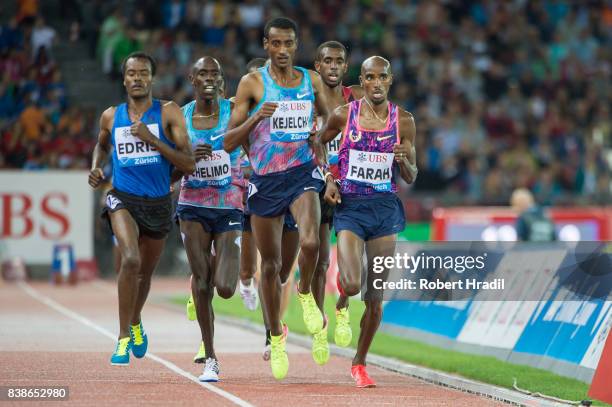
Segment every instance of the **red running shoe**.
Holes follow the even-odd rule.
[[[370,378],[366,370],[366,365],[355,365],[351,367],[351,375],[356,383],[356,387],[361,388],[371,388],[376,387],[376,383]]]

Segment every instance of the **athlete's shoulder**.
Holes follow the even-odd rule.
[[[400,120],[405,120],[414,121],[414,116],[409,112],[400,106],[399,105],[395,105],[397,109],[398,112],[398,116]]]
[[[118,107],[116,106],[111,106],[109,107],[103,111],[100,117],[100,121],[101,127],[111,127],[111,126],[114,121],[114,117]]]

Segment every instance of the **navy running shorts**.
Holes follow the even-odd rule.
[[[370,197],[342,197],[341,203],[337,205],[334,213],[333,222],[336,234],[343,230],[349,230],[359,236],[362,240],[366,241],[401,232],[405,227],[405,217],[403,205],[399,198],[394,194],[389,194],[385,193]]]
[[[177,216],[180,221],[191,221],[200,223],[207,233],[218,234],[234,230],[242,231],[243,225],[243,212],[237,209],[228,209],[201,207],[179,204],[177,207]]]
[[[306,164],[292,168],[286,171],[261,176],[253,173],[249,181],[249,187],[247,204],[249,212],[257,215],[261,217],[275,217],[283,214],[287,212],[291,204],[305,192],[312,191],[318,194],[324,186],[323,176],[319,168],[312,161]]]

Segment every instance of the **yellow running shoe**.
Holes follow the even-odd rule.
[[[323,327],[323,317],[320,310],[317,306],[314,298],[311,292],[303,294],[298,291],[298,299],[302,307],[303,315],[303,319],[307,329],[310,334],[315,334],[320,332]]]
[[[286,350],[286,341],[288,330],[286,325],[283,325],[283,333],[278,336],[271,336],[271,350],[270,363],[273,375],[275,379],[280,380],[286,377],[289,366],[289,362]]]
[[[200,345],[199,349],[193,360],[195,364],[196,363],[200,363],[198,364],[204,363],[206,359],[205,348],[204,342],[202,341]]]
[[[318,333],[313,336],[312,349],[312,356],[314,360],[318,365],[322,365],[326,364],[329,360],[330,353],[329,349],[328,338],[328,331],[327,316],[325,319],[325,325],[323,329]]]
[[[346,347],[350,345],[352,338],[352,330],[350,324],[350,320],[348,311],[348,307],[347,307],[336,310],[336,324],[335,328],[334,337],[336,345],[342,347]]]
[[[194,301],[192,293],[187,301],[186,308],[186,313],[188,320],[193,321],[195,321],[197,318],[196,310]]]
[[[129,365],[129,358],[130,360],[129,354],[131,347],[132,342],[130,337],[125,337],[118,340],[115,351],[111,357],[111,365],[120,366],[125,366]]]

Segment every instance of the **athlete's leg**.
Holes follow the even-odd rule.
[[[279,309],[280,305],[280,291],[279,289],[281,284],[279,275],[282,263],[281,248],[281,243],[283,223],[283,216],[271,218],[266,218],[255,215],[251,215],[252,228],[257,247],[260,253],[262,262],[261,269],[261,277],[260,284],[262,288],[262,302],[268,317],[270,329],[273,336],[279,336],[283,333],[280,321]]]
[[[317,305],[322,312],[324,312],[324,301],[325,293],[326,277],[330,262],[329,258],[330,256],[330,223],[325,223],[320,225],[319,232],[319,239],[320,241],[318,261],[311,285],[312,291]]]
[[[121,263],[118,278],[119,327],[119,338],[123,338],[130,337],[130,324],[133,314],[138,294],[138,276],[141,266],[141,260],[139,246],[139,231],[138,226],[126,208],[109,213],[113,231],[115,235],[121,255]]]
[[[231,230],[226,232],[221,233],[214,236],[214,241],[216,257],[216,262],[214,276],[214,284],[220,297],[227,299],[232,297],[236,288],[240,269],[241,247],[240,249],[241,231],[237,230]]]
[[[214,329],[214,315],[212,311],[212,299],[214,294],[213,279],[213,272],[211,266],[211,257],[210,253],[211,241],[211,234],[206,232],[200,223],[192,221],[181,220],[180,225],[181,233],[185,236],[183,240],[193,277],[192,287],[197,317],[205,347],[206,358],[210,357],[215,358],[213,343]]]
[[[241,252],[240,261],[240,278],[243,284],[246,286],[250,285],[257,268],[257,248],[251,231],[245,231],[242,232]]]
[[[310,292],[311,284],[318,258],[319,244],[320,208],[318,194],[313,191],[307,191],[300,195],[290,206],[291,213],[295,219],[298,226],[300,246],[299,262],[300,272],[300,280],[298,284],[299,293],[306,294]]]
[[[359,293],[361,285],[361,272],[363,265],[364,241],[356,234],[349,230],[341,230],[337,236],[338,261],[340,284],[344,292],[348,296],[352,296]]]
[[[353,365],[365,365],[367,353],[382,318],[382,291],[372,290],[372,279],[374,275],[372,270],[373,258],[378,256],[393,257],[395,252],[396,235],[394,234],[374,239],[366,242],[366,250],[368,261],[368,291],[364,294],[366,307],[362,317],[360,327],[360,332],[356,354],[353,360]],[[376,274],[376,278],[381,278],[385,281],[389,271],[385,269],[384,273]]]
[[[295,272],[297,265],[296,259],[297,259],[299,248],[299,234],[297,230],[288,230],[285,228],[283,232],[282,249],[282,265],[280,273],[280,278],[282,286],[281,290],[280,317],[282,320],[290,301],[291,293],[294,288],[293,284]]]
[[[145,235],[140,236],[139,250],[140,248],[141,264],[140,271],[138,275],[138,293],[131,322],[132,325],[137,325],[141,320],[141,313],[149,293],[151,284],[152,275],[160,259],[165,244],[166,238],[160,239],[154,239]]]

